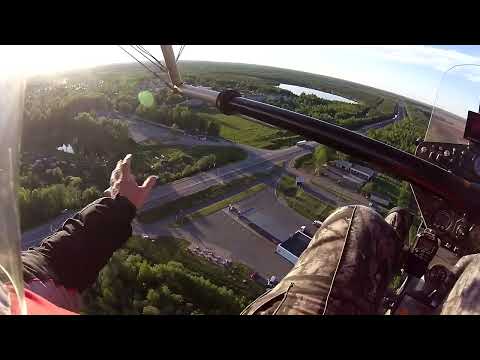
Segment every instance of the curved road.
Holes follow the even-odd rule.
[[[364,126],[358,130],[356,131],[363,134],[372,129],[378,129],[389,125],[402,120],[405,116],[405,106],[404,104],[400,104],[398,109],[399,111],[398,112],[393,118],[382,121],[367,125]]]

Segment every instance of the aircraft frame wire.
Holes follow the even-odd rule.
[[[149,58],[145,55],[142,53],[137,49],[132,46],[130,47],[135,50],[138,53],[145,59],[149,61],[153,66],[161,72],[165,72],[166,74],[166,71],[156,63]]]
[[[151,69],[129,52],[120,45],[117,46],[119,47],[132,58],[142,66],[155,76],[164,82],[169,88],[173,88],[171,84],[170,84],[161,77],[158,73]]]
[[[163,68],[165,72],[169,72],[168,71],[165,65],[153,55],[153,54],[143,47],[143,45],[138,45],[139,49],[140,48],[151,57],[157,62],[159,66]]]
[[[131,45],[131,47],[135,49],[138,52],[145,58],[151,62],[151,63],[157,67],[162,71],[166,73],[167,73],[167,70],[161,62],[157,59],[149,52],[140,45]],[[152,61],[151,59],[152,58],[156,61]]]
[[[182,45],[180,49],[176,59],[175,62],[178,63],[178,61],[183,51],[186,46],[187,45]]]

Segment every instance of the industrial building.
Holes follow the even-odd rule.
[[[350,173],[353,176],[361,181],[365,182],[371,180],[375,175],[375,171],[369,168],[343,160],[335,160],[334,163],[335,167],[336,167]]]
[[[356,164],[352,166],[350,170],[351,174],[362,179],[363,180],[368,181],[372,179],[375,175],[375,171],[369,168],[359,165],[356,165]]]

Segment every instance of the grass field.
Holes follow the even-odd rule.
[[[289,176],[283,176],[277,189],[279,194],[284,198],[289,206],[303,216],[311,220],[318,220],[323,221],[334,209],[334,208],[296,187],[294,178]]]
[[[389,197],[393,200],[396,201],[399,195],[401,183],[399,181],[387,176],[379,174],[381,175],[376,176],[374,180],[376,192],[383,194]]]
[[[300,136],[295,136],[289,135],[286,131],[263,125],[259,123],[237,116],[223,114],[215,112],[202,112],[198,114],[209,121],[213,121],[220,125],[220,136],[233,142],[244,144],[259,148],[268,149],[278,149],[284,147],[293,145],[300,140]]]
[[[342,191],[344,190],[339,186],[332,184],[331,186],[327,187],[315,178],[312,178],[312,183],[318,187],[321,188],[326,191],[334,194],[345,201],[350,202],[354,202],[354,199],[350,197],[346,191]]]
[[[157,161],[158,163],[158,157],[163,155],[168,160],[178,161],[186,156],[190,157],[195,161],[204,156],[207,156],[213,154],[216,158],[216,165],[221,166],[231,162],[243,160],[247,158],[247,154],[244,150],[234,147],[202,145],[190,147],[182,146],[149,145],[148,145],[138,145],[137,147],[135,155],[142,158],[142,160],[150,165]]]
[[[307,154],[300,157],[295,160],[294,167],[297,169],[302,169],[307,171],[308,172],[313,172],[315,168],[315,166],[312,154]]]
[[[132,152],[134,160],[132,164],[132,168],[138,179],[142,182],[149,175],[153,174],[159,177],[157,183],[162,184],[170,182],[186,177],[191,176],[201,171],[208,171],[214,164],[200,166],[203,158],[215,155],[214,161],[216,168],[232,162],[243,160],[247,158],[247,153],[243,150],[236,147],[216,146],[195,146],[190,148],[182,146],[144,145],[140,145],[135,152]]]
[[[372,193],[381,195],[391,200],[391,204],[396,204],[399,198],[401,185],[400,181],[383,174],[379,174],[370,182],[365,185],[362,189],[362,191],[367,193],[372,194]]]
[[[192,221],[200,217],[207,216],[216,212],[226,207],[230,204],[236,203],[257,193],[265,189],[267,185],[263,183],[260,183],[246,190],[227,198],[205,207],[188,215],[182,222],[187,221]]]

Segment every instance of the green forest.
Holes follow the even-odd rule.
[[[386,143],[411,153],[415,153],[416,144],[416,140],[424,137],[428,124],[430,113],[427,109],[418,108],[411,104],[407,106],[407,115],[405,119],[380,129],[369,130],[367,135],[372,138]]]
[[[45,83],[33,82],[28,86],[25,104],[18,196],[22,230],[38,225],[58,215],[65,209],[76,210],[98,198],[109,185],[110,174],[119,159],[123,158],[126,153],[132,153],[134,160],[132,165],[138,181],[142,181],[150,174],[159,175],[159,185],[246,158],[246,154],[243,150],[231,147],[201,146],[190,148],[158,144],[148,145],[137,144],[130,139],[127,125],[124,121],[111,114],[122,111],[132,111],[141,106],[136,95],[143,78],[131,76],[123,79],[104,80],[97,78],[90,78],[65,83],[49,82]],[[182,113],[180,123],[190,123],[187,110],[187,118],[182,117],[186,113],[177,107],[173,107],[172,114]],[[72,151],[67,153],[56,148],[66,144],[71,146]],[[205,131],[211,132],[217,126],[206,123]],[[178,94],[174,101],[167,96],[166,103],[178,101]]]
[[[264,288],[249,277],[252,271],[245,266],[235,262],[227,266],[219,266],[191,253],[188,249],[188,243],[180,239],[161,237],[150,240],[138,237],[132,237],[123,248],[115,252],[107,265],[101,272],[95,284],[84,295],[85,307],[84,312],[88,314],[130,314],[163,315],[239,314],[249,303],[264,292]]]

